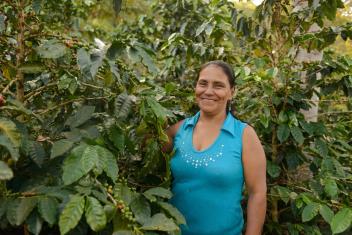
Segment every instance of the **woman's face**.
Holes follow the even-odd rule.
[[[198,80],[196,86],[195,91],[196,101],[199,107],[202,111],[207,113],[216,114],[220,112],[225,112],[228,99],[230,101],[234,93],[234,89],[230,87],[230,84],[226,75],[221,68],[216,65],[209,65],[200,72]]]

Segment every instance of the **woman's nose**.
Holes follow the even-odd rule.
[[[207,86],[207,87],[204,93],[207,94],[212,94],[213,92],[213,90],[211,86]]]

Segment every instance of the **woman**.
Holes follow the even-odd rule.
[[[260,235],[265,218],[266,206],[266,163],[264,151],[258,138],[252,127],[236,119],[228,109],[234,92],[234,77],[231,67],[223,61],[211,61],[201,67],[195,90],[196,101],[200,110],[196,115],[179,122],[172,126],[166,131],[170,140],[164,150],[169,151],[174,147],[175,153],[170,163],[173,177],[172,188],[173,196],[170,202],[179,209],[186,219],[187,225],[181,225],[182,235],[237,235],[242,233],[243,227],[243,215],[241,207],[242,190],[244,181],[249,194],[247,209],[247,217],[245,235]]]

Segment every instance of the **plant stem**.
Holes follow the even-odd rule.
[[[16,68],[17,72],[16,77],[16,99],[21,102],[25,101],[24,100],[24,76],[23,72],[19,70],[19,68],[22,64],[24,60],[25,52],[24,36],[25,26],[25,19],[24,4],[24,0],[20,0],[17,6],[18,10],[18,29],[19,31],[17,37],[17,43],[16,64]]]

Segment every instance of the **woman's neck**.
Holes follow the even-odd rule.
[[[223,112],[214,114],[206,113],[202,111],[200,111],[200,115],[199,120],[200,122],[209,123],[223,123],[226,118],[226,112]]]

